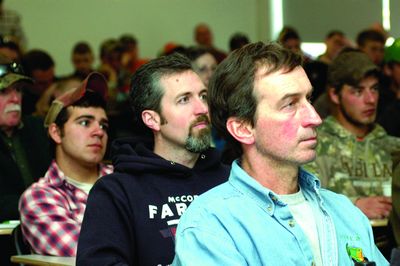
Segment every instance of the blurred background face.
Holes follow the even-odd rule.
[[[214,72],[217,65],[217,63],[215,59],[210,53],[206,53],[196,59],[193,63],[194,68],[197,74],[199,75],[205,86],[208,86],[209,81],[211,77]]]
[[[384,44],[380,42],[369,40],[371,41],[367,41],[364,46],[360,47],[360,50],[367,54],[368,56],[374,64],[379,65],[381,64],[384,58]]]
[[[78,54],[73,54],[72,58],[72,62],[74,66],[74,69],[80,73],[82,73],[89,74],[90,73],[92,69],[92,65],[94,61],[94,58],[92,54],[90,53],[79,54],[77,53]]]
[[[35,82],[34,83],[31,87],[34,93],[41,94],[54,82],[55,75],[54,71],[54,67],[50,67],[49,69],[45,70],[37,69],[32,71],[31,75]]]
[[[301,43],[299,39],[291,38],[293,39],[289,39],[284,43],[283,44],[284,47],[296,53],[301,53]]]
[[[346,44],[346,40],[344,36],[339,34],[336,34],[329,38],[325,41],[327,49],[328,54],[333,55],[335,58],[345,46]]]
[[[199,45],[208,47],[212,45],[212,35],[210,29],[205,25],[201,25],[196,28],[195,37],[196,42],[199,44]]]

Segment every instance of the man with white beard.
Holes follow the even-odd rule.
[[[7,220],[14,220],[19,219],[18,204],[19,197],[28,186],[45,173],[47,168],[50,163],[50,157],[48,145],[48,139],[43,127],[43,122],[39,119],[31,116],[21,117],[21,102],[23,90],[33,82],[29,77],[25,76],[21,67],[18,63],[12,62],[4,57],[0,57],[0,222]]]

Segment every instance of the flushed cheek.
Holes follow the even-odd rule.
[[[280,133],[282,137],[286,140],[291,140],[296,138],[297,136],[298,126],[292,121],[284,121],[280,126],[282,130],[281,131]]]

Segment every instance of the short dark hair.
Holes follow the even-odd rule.
[[[230,39],[229,46],[230,44],[230,50],[233,51],[242,47],[250,42],[248,38],[245,34],[241,33],[235,33]]]
[[[52,58],[47,52],[43,50],[36,49],[28,52],[24,55],[23,56],[21,62],[25,71],[28,76],[32,76],[32,72],[35,70],[47,70],[54,66],[55,64]]]
[[[374,41],[379,42],[383,44],[385,44],[385,37],[379,32],[375,30],[364,30],[359,33],[357,37],[357,44],[359,47],[363,47],[366,43],[368,41]]]
[[[160,78],[171,75],[184,72],[190,70],[194,71],[188,58],[182,54],[174,53],[174,54],[157,58],[141,66],[133,75],[131,79],[131,87],[129,95],[130,104],[134,114],[135,121],[141,128],[143,130],[147,128],[144,124],[141,118],[141,115],[144,110],[153,110],[160,114],[161,110],[160,102],[164,94],[164,88],[161,87],[160,82]]]
[[[292,27],[288,26],[285,26],[281,31],[278,38],[278,42],[282,44],[283,44],[289,40],[292,39],[300,40],[300,36],[297,31],[297,30]]]
[[[338,35],[343,37],[345,36],[344,32],[343,32],[339,30],[333,30],[329,31],[325,38],[328,39],[332,38],[333,36]]]
[[[75,44],[72,51],[73,54],[83,54],[92,53],[92,50],[90,46],[87,42],[79,42]]]
[[[133,45],[133,47],[137,46],[138,42],[136,38],[132,35],[128,34],[123,34],[119,39],[119,41],[124,51],[125,51],[129,50]]]
[[[107,57],[111,54],[115,52],[120,54],[123,52],[123,48],[120,42],[115,39],[108,39],[104,41],[103,41],[100,46],[100,58],[103,59]]]
[[[221,136],[225,138],[229,145],[235,149],[239,156],[242,152],[241,145],[229,133],[226,128],[226,123],[229,117],[236,117],[254,125],[255,114],[257,107],[257,100],[254,91],[255,76],[258,69],[262,67],[266,68],[265,74],[270,74],[282,70],[288,72],[292,71],[295,67],[302,65],[302,56],[282,47],[282,46],[276,43],[271,43],[265,44],[261,42],[249,44],[231,53],[217,68],[209,83],[208,100],[209,110],[212,124],[219,134]]]
[[[202,47],[196,46],[193,46],[189,47],[183,51],[181,53],[185,55],[190,61],[194,61],[201,56],[205,54],[209,53],[212,55],[209,49]]]

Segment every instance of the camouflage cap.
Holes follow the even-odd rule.
[[[91,72],[86,78],[79,87],[74,89],[70,90],[63,94],[53,101],[47,114],[44,122],[44,126],[47,127],[54,122],[61,111],[65,107],[67,107],[72,105],[84,96],[87,90],[93,91],[101,95],[105,99],[107,96],[108,89],[107,82],[104,76],[97,72]]]
[[[328,69],[328,84],[335,87],[339,84],[346,84],[356,86],[367,73],[375,70],[377,72],[378,68],[370,59],[365,53],[356,51],[351,51],[349,52],[345,52],[336,57],[331,64]]]
[[[19,63],[13,62],[11,60],[4,56],[0,54],[0,90],[2,90],[10,86],[14,83],[18,81],[23,80],[28,82],[33,84],[33,80],[24,74],[22,67]]]
[[[384,61],[387,63],[387,62],[391,62],[395,61],[396,62],[400,62],[400,38],[394,41],[393,44],[385,49]]]

